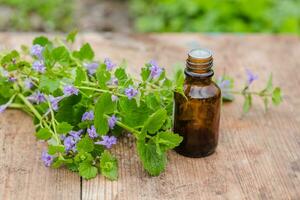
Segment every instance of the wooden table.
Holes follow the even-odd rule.
[[[144,63],[153,58],[168,69],[170,75],[174,64],[183,63],[188,49],[199,46],[209,48],[214,52],[216,76],[225,72],[236,79],[236,85],[242,85],[245,80],[245,68],[249,68],[259,75],[259,81],[254,83],[253,90],[263,87],[270,72],[273,72],[274,83],[281,86],[284,94],[284,102],[278,107],[273,107],[265,114],[261,100],[255,99],[253,108],[249,114],[242,116],[242,98],[238,97],[234,103],[224,104],[222,111],[219,146],[216,153],[209,157],[201,159],[194,159],[183,157],[173,152],[168,154],[169,163],[165,172],[158,177],[149,177],[142,168],[132,141],[123,139],[114,150],[119,160],[119,180],[112,182],[100,176],[90,181],[83,180],[76,174],[63,169],[47,169],[40,160],[41,152],[45,147],[43,143],[36,140],[34,136],[34,127],[30,117],[20,111],[9,110],[0,115],[0,199],[6,200],[33,199],[65,200],[69,199],[98,200],[120,199],[137,200],[196,199],[300,199],[300,56],[300,38],[292,36],[251,35],[215,35],[181,34],[129,35],[88,33],[80,36],[78,42],[88,41],[92,44],[99,58],[109,57],[116,61],[126,58],[131,71],[136,74]],[[29,44],[35,34],[0,33],[0,49],[7,48],[16,48],[21,44]]]

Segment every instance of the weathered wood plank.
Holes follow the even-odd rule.
[[[31,118],[20,111],[10,110],[1,114],[0,119],[0,195],[0,199],[5,200],[24,200],[41,199],[49,200],[68,199],[73,200],[80,199],[80,178],[79,176],[64,169],[57,170],[53,169],[49,169],[44,166],[41,160],[41,153],[45,146],[43,143],[36,141],[34,134],[34,127]]]
[[[259,36],[177,34],[143,35],[93,34],[85,34],[80,37],[79,42],[87,41],[91,43],[100,59],[108,57],[120,62],[125,57],[128,61],[128,66],[133,73],[138,74],[141,66],[147,61],[154,58],[171,73],[174,64],[184,62],[187,50],[192,47],[199,46],[211,48],[214,52],[216,76],[225,72],[235,78],[238,85],[244,83],[245,77],[245,68],[249,68],[258,74],[260,80],[253,85],[253,89],[263,87],[269,72],[273,72],[274,82],[282,87],[284,94],[284,103],[278,108],[271,108],[269,113],[264,113],[262,102],[255,101],[253,109],[247,116],[241,116],[242,98],[238,97],[234,103],[224,105],[222,112],[220,142],[216,154],[202,159],[192,159],[183,157],[173,152],[169,153],[169,164],[165,173],[158,177],[149,177],[142,168],[136,154],[132,139],[124,138],[114,150],[119,158],[120,177],[118,181],[112,182],[100,176],[90,181],[82,181],[82,199],[131,199],[236,199],[300,199],[300,108],[300,91],[298,87],[300,83],[300,75],[297,71],[300,65],[299,55],[300,49],[300,41],[299,37],[258,35]],[[25,194],[44,199],[56,199],[64,196],[50,196],[55,194],[64,195],[73,195],[74,199],[79,198],[78,178],[63,170],[49,170],[43,167],[39,159],[41,146],[35,147],[37,143],[32,135],[33,129],[29,118],[14,111],[7,111],[0,119],[0,143],[11,151],[1,149],[1,168],[0,196],[17,199]],[[23,43],[27,43],[33,38],[32,34],[6,34],[0,34],[0,44],[4,44],[8,47],[17,47]],[[26,170],[32,170],[29,174],[23,175],[14,167],[22,165]],[[20,139],[7,141],[8,136],[3,133],[3,129],[11,137],[9,133],[15,133]],[[18,147],[27,148],[25,154],[16,153],[14,148]],[[22,139],[21,135],[30,135],[30,138]],[[17,191],[18,183],[22,183],[23,187]],[[13,172],[10,178],[6,178],[8,172]],[[62,177],[68,177],[62,184]],[[13,124],[13,119],[17,119],[18,123]],[[50,189],[46,190],[45,185],[49,185]],[[10,180],[8,184],[1,180]],[[6,165],[7,160],[12,164]],[[20,165],[14,164],[23,161]]]

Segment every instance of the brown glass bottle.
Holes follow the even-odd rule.
[[[218,144],[219,126],[220,116],[221,96],[221,92],[218,86],[211,80],[214,73],[212,69],[213,64],[213,60],[211,52],[205,49],[194,49],[188,53],[188,58],[186,62],[184,89],[185,98],[180,93],[175,93],[174,120],[174,132],[183,136],[183,141],[175,150],[180,154],[190,157],[202,157],[210,155],[214,152]]]

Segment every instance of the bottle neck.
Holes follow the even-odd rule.
[[[211,82],[211,78],[214,74],[214,72],[212,69],[213,63],[213,59],[210,51],[199,49],[201,50],[192,50],[188,55],[188,57],[186,61],[186,67],[185,71],[186,79],[189,83],[190,81],[194,82],[198,82],[209,83]]]

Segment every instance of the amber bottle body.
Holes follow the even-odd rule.
[[[186,69],[186,78],[184,84],[184,93],[186,98],[179,93],[175,93],[174,118],[174,132],[183,136],[183,141],[175,150],[180,154],[190,157],[204,157],[213,153],[217,147],[219,134],[220,109],[221,103],[221,92],[219,88],[211,79],[213,74],[212,70],[208,71],[211,73],[196,74],[198,73],[189,73]]]

